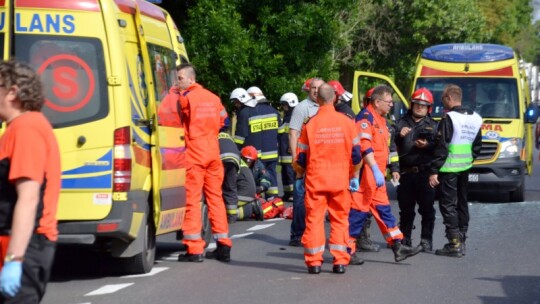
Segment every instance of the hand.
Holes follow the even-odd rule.
[[[398,182],[400,179],[400,173],[398,172],[392,172],[392,178],[394,182]]]
[[[400,133],[400,137],[405,137],[411,130],[411,128],[407,127],[405,127],[401,129]]]
[[[350,179],[350,181],[349,190],[353,192],[357,192],[359,188],[359,178],[354,178],[354,177]]]
[[[435,175],[430,175],[429,180],[429,185],[433,188],[438,185],[439,185],[438,176],[437,174],[433,174]]]
[[[301,178],[297,178],[295,182],[295,189],[300,193],[304,193],[305,191],[305,181],[303,177]]]
[[[5,263],[0,274],[0,290],[4,296],[9,297],[14,297],[17,293],[21,287],[22,271],[22,262],[18,261],[12,261]]]
[[[378,188],[383,186],[384,184],[385,186],[385,178],[384,176],[379,169],[377,165],[372,165],[371,168],[373,172],[374,177],[376,181],[376,184]]]
[[[418,148],[422,149],[426,147],[427,147],[428,144],[426,139],[417,139],[415,142],[415,146]]]

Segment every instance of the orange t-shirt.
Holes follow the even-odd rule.
[[[43,206],[38,206],[38,210],[42,207],[42,212],[36,232],[45,235],[50,241],[56,241],[58,236],[56,212],[61,184],[61,178],[60,155],[58,145],[50,124],[43,114],[39,112],[27,112],[13,119],[8,125],[4,134],[0,139],[0,161],[6,159],[10,162],[10,167],[8,179],[14,186],[17,179],[26,178],[39,182],[42,186],[46,180],[45,188],[40,202],[43,202]]]

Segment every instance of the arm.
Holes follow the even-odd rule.
[[[34,221],[36,217],[37,208],[40,194],[40,184],[36,181],[25,178],[21,178],[16,180],[16,187],[18,199],[15,206],[13,219],[11,236],[8,248],[7,253],[20,257],[24,256],[32,234],[34,230]]]
[[[294,165],[293,167],[296,173],[296,178],[300,178],[304,175],[307,164],[309,149],[308,139],[306,127],[304,127],[301,135],[297,142],[297,147],[295,157]]]
[[[236,131],[235,129],[234,141],[237,145],[240,150],[243,146],[246,138],[249,133],[249,121],[248,112],[247,114],[248,108],[244,108],[238,112],[237,116]]]
[[[482,132],[483,131],[479,130],[473,142],[472,149],[472,155],[473,159],[476,159],[479,154],[480,154],[482,146]]]

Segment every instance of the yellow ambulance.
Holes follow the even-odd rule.
[[[417,66],[411,92],[421,87],[425,87],[433,93],[434,101],[432,116],[436,119],[441,118],[444,113],[441,98],[442,91],[446,85],[451,83],[460,86],[463,91],[463,104],[477,112],[483,117],[482,134],[482,148],[479,156],[474,163],[469,175],[469,192],[486,192],[501,191],[509,193],[509,201],[524,201],[525,175],[532,175],[533,149],[534,143],[532,127],[538,115],[538,110],[535,104],[531,103],[530,92],[524,68],[520,66],[519,56],[510,47],[492,44],[456,43],[431,46],[424,50],[417,60]],[[405,112],[407,101],[395,86],[390,79],[382,75],[362,72],[356,72],[354,82],[356,95],[363,96],[366,83],[389,83],[397,92],[394,100],[401,100],[394,109],[395,118],[399,118]]]
[[[0,38],[3,44],[3,59],[12,56],[33,66],[44,82],[46,100],[43,111],[52,124],[60,146],[62,166],[62,188],[58,211],[60,243],[90,244],[109,249],[112,256],[121,258],[126,272],[143,273],[151,270],[155,257],[156,235],[181,230],[185,211],[185,144],[179,114],[176,122],[171,122],[160,109],[162,100],[176,80],[176,65],[188,59],[181,35],[168,13],[157,6],[142,0],[19,0],[14,1],[0,1]],[[209,233],[206,207],[202,204],[205,226],[203,232],[208,242]]]

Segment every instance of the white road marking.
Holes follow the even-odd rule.
[[[284,218],[278,217],[279,218],[265,219],[264,222],[268,222],[279,221],[285,220]]]
[[[121,276],[120,278],[126,279],[127,278],[132,278],[145,277],[152,276],[156,274],[166,270],[170,268],[168,267],[153,267],[151,271],[148,273],[143,274],[131,275]]]
[[[274,225],[276,224],[274,223],[270,224],[262,225],[257,225],[252,227],[246,230],[249,231],[255,231],[265,229]]]
[[[251,235],[254,233],[252,232],[248,232],[250,233],[239,234],[233,235],[232,234],[231,239],[236,239],[241,238],[246,236]]]
[[[99,295],[110,294],[122,289],[130,286],[134,284],[135,283],[126,283],[124,284],[117,284],[105,285],[95,290],[84,295],[85,296],[94,296]]]

